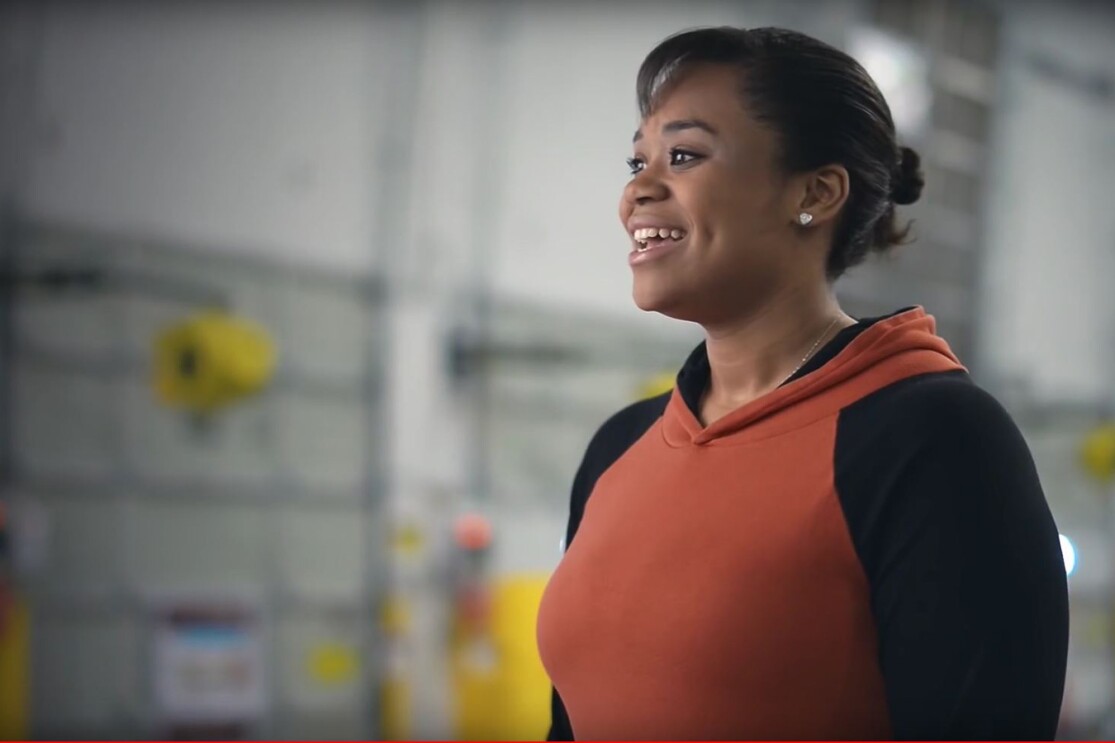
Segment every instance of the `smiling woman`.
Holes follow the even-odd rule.
[[[554,685],[552,739],[835,739],[1052,738],[1057,726],[1067,654],[1067,587],[1058,536],[1025,443],[1004,409],[972,381],[924,309],[915,306],[880,318],[852,318],[840,309],[832,282],[870,253],[902,243],[907,231],[895,224],[895,205],[915,202],[923,186],[917,153],[898,144],[887,104],[863,68],[843,52],[800,33],[778,29],[713,28],[684,32],[662,42],[645,60],[636,79],[641,120],[618,213],[629,234],[634,300],[640,308],[702,325],[706,338],[679,370],[674,390],[619,411],[593,437],[573,484],[566,554],[546,589],[539,614],[538,647]]]

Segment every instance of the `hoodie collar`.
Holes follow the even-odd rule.
[[[840,332],[816,353],[798,372],[779,387],[728,414],[707,427],[702,426],[695,412],[711,377],[706,345],[702,343],[695,349],[678,374],[677,382],[664,415],[664,433],[672,445],[705,444],[749,431],[762,422],[790,409],[799,410],[817,398],[828,398],[834,403],[851,393],[853,399],[874,390],[869,385],[882,386],[915,373],[934,371],[960,370],[964,368],[943,339],[936,335],[934,318],[919,307],[910,307],[882,317],[862,319]],[[844,395],[825,394],[847,387]],[[818,405],[826,410],[833,407],[818,400]],[[856,391],[865,384],[869,388],[860,395]]]

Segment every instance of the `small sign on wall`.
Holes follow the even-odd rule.
[[[163,723],[172,727],[213,725],[251,727],[263,717],[266,707],[266,686],[262,624],[259,612],[249,606],[189,601],[162,605],[157,609],[153,651],[155,696],[159,716]]]

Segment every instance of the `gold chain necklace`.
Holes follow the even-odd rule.
[[[838,315],[826,328],[823,332],[816,340],[799,363],[777,386],[781,387],[801,369],[812,355],[824,338],[839,321],[840,317]]]

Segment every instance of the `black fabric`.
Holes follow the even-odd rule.
[[[855,547],[868,577],[879,640],[879,656],[895,736],[900,739],[1031,740],[1052,739],[1056,731],[1064,684],[1068,634],[1067,584],[1058,537],[1030,453],[1017,427],[999,404],[961,372],[919,376],[889,386],[848,407],[840,414],[834,460],[835,483]]]
[[[575,476],[571,494],[570,513],[565,539],[566,550],[572,542],[584,512],[585,505],[599,477],[661,417],[670,397],[670,392],[630,405],[614,415],[603,424],[591,441],[581,464]],[[557,691],[552,690],[552,721],[547,740],[573,740],[573,733],[563,704]]]

